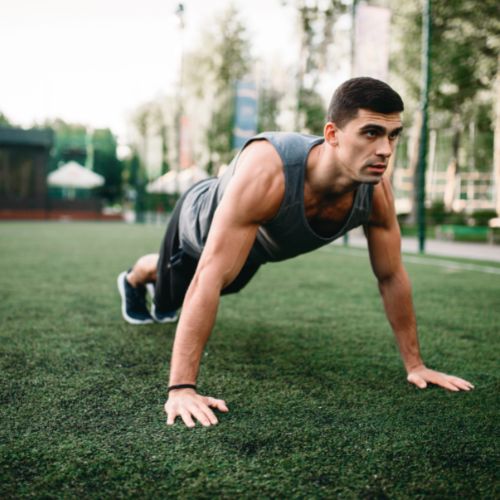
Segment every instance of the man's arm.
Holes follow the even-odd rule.
[[[386,314],[395,335],[405,368],[408,375],[407,380],[421,388],[425,388],[429,382],[438,385],[452,391],[469,390],[474,386],[465,380],[426,368],[421,357],[418,339],[416,319],[412,299],[412,294],[410,281],[401,259],[401,241],[399,227],[396,216],[392,192],[389,181],[383,177],[382,182],[374,188],[372,217],[365,229],[373,272],[377,278]]]
[[[195,274],[186,294],[174,342],[171,364],[169,385],[186,384],[195,384],[204,347],[215,322],[221,290],[235,279],[244,265],[255,239],[259,225],[277,214],[284,192],[284,174],[278,154],[268,142],[260,141],[248,146],[240,157],[235,175],[229,184],[215,213],[208,237]],[[180,416],[189,428],[195,425],[193,417],[206,426],[216,424],[217,420],[210,407],[214,407],[222,411],[228,411],[224,401],[199,395],[192,389],[171,390],[165,406],[169,424],[173,424],[176,417]]]

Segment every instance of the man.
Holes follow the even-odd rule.
[[[369,78],[354,78],[341,85],[332,98],[323,137],[283,133],[264,133],[248,142],[221,178],[202,181],[185,194],[174,210],[159,256],[151,255],[141,258],[129,273],[122,273],[118,281],[125,319],[133,323],[176,320],[176,310],[182,305],[182,311],[177,329],[171,362],[169,393],[165,408],[170,425],[178,415],[189,428],[195,425],[195,419],[205,426],[216,424],[217,419],[211,408],[228,411],[225,401],[197,394],[195,385],[202,353],[213,327],[221,294],[238,291],[249,281],[263,262],[283,260],[313,250],[338,238],[351,228],[363,225],[367,239],[372,268],[378,282],[386,313],[396,338],[407,374],[407,380],[422,389],[431,382],[452,391],[469,390],[474,386],[463,379],[428,369],[421,359],[409,279],[401,261],[399,231],[390,184],[383,175],[402,129],[400,114],[404,107],[400,96],[385,83]],[[150,316],[145,305],[145,283],[156,282],[154,304]]]

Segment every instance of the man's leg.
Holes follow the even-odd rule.
[[[127,275],[127,281],[134,287],[156,282],[157,269],[157,265],[159,257],[159,254],[148,254],[139,258]]]
[[[155,290],[155,294],[153,302],[152,313],[156,320],[162,322],[162,317],[167,317],[181,307],[187,290],[194,274],[197,264],[197,260],[186,254],[180,247],[178,228],[179,219],[184,196],[178,202],[172,213],[160,250],[160,254],[157,265],[157,272]]]
[[[146,305],[146,284],[156,281],[156,268],[158,260],[158,254],[148,254],[138,259],[136,263],[129,272],[124,271],[118,277],[117,283],[122,301],[122,316],[128,322],[135,325],[153,323],[153,319]]]

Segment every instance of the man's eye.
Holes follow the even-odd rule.
[[[365,132],[365,135],[370,138],[373,138],[377,136],[377,132],[372,130],[369,130]]]

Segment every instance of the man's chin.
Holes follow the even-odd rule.
[[[379,184],[382,181],[383,175],[384,174],[377,176],[365,176],[361,181],[362,183],[375,185]]]

